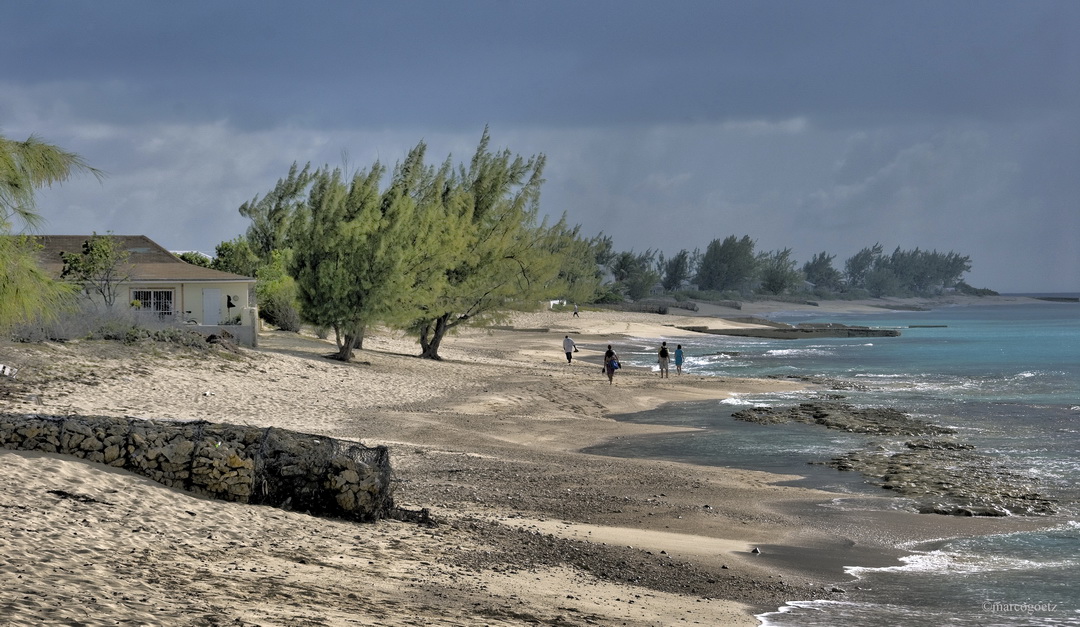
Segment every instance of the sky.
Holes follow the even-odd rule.
[[[364,169],[378,160],[391,167],[423,140],[430,163],[467,162],[487,126],[495,149],[547,157],[540,212],[579,225],[584,236],[611,235],[616,251],[703,251],[712,240],[748,234],[759,252],[789,249],[800,265],[819,252],[835,255],[835,267],[866,246],[951,252],[971,257],[970,284],[1003,292],[1080,292],[1080,3],[1073,0],[892,0],[520,1],[500,0],[284,1],[6,0],[0,32],[0,134],[19,141],[33,135],[79,154],[106,177],[81,176],[39,192],[37,207],[50,234],[145,234],[170,250],[212,250],[247,230],[238,206],[269,191],[294,162]]]

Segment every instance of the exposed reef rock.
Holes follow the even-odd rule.
[[[853,470],[861,473],[872,483],[914,500],[920,513],[971,516],[1042,515],[1056,513],[1055,502],[1036,491],[1037,479],[1013,472],[989,457],[975,452],[973,446],[949,441],[919,441],[904,443],[908,450],[892,453],[880,451],[858,451],[845,454],[823,464],[841,470]]]
[[[804,402],[789,408],[756,407],[738,411],[732,414],[736,419],[763,424],[777,424],[789,422],[798,422],[821,425],[828,428],[858,433],[910,436],[952,434],[954,430],[912,418],[898,410],[890,408],[873,408],[861,409],[845,403],[829,401]]]
[[[1035,491],[1039,480],[1012,471],[989,456],[977,453],[972,445],[951,440],[931,439],[935,436],[954,434],[954,430],[909,417],[901,411],[889,408],[858,409],[843,402],[805,402],[789,408],[752,408],[732,413],[736,419],[764,424],[795,422],[821,425],[832,429],[883,436],[919,437],[902,443],[903,450],[895,451],[897,443],[875,444],[875,448],[850,452],[826,462],[813,462],[844,471],[859,471],[870,483],[912,499],[920,513],[968,516],[1045,515],[1057,512],[1056,501]]]
[[[683,326],[678,328],[689,331],[718,335],[792,340],[797,339],[891,337],[897,337],[901,335],[900,331],[893,329],[881,329],[862,326],[850,326],[837,323],[804,323],[795,326],[753,318],[749,319],[730,319],[730,321],[761,325],[757,327],[714,329],[702,326]]]

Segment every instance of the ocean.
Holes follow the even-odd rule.
[[[724,377],[819,376],[856,385],[842,391],[846,401],[859,407],[894,407],[923,420],[957,429],[956,439],[970,444],[1010,470],[1040,479],[1039,493],[1058,500],[1060,510],[1049,529],[969,538],[947,538],[902,548],[912,552],[899,567],[846,569],[857,580],[846,586],[845,600],[792,599],[782,609],[757,616],[764,626],[790,626],[899,624],[910,625],[1080,625],[1080,303],[1027,302],[1020,304],[944,307],[928,311],[888,311],[877,314],[815,314],[777,312],[766,317],[783,322],[833,322],[901,330],[900,338],[769,340],[718,336],[631,339],[616,349],[627,364],[655,368],[655,349],[661,339],[684,346],[686,372]],[[720,402],[679,403],[619,418],[630,421],[696,427],[695,431],[618,440],[589,450],[596,454],[654,458],[803,475],[796,484],[832,490],[845,496],[821,507],[912,509],[911,501],[899,496],[884,500],[859,498],[864,494],[886,495],[890,492],[865,483],[861,475],[810,464],[868,446],[876,438],[803,424],[764,425],[735,421],[730,413],[751,406],[789,406],[809,397],[807,392],[736,397]]]

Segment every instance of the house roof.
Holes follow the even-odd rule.
[[[190,264],[182,260],[144,235],[110,235],[118,242],[121,249],[129,252],[130,282],[255,282],[252,278]],[[42,246],[38,254],[42,267],[56,276],[60,275],[63,269],[62,253],[81,253],[84,242],[93,237],[89,235],[44,235],[33,238]]]

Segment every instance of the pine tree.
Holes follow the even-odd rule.
[[[419,337],[423,358],[440,359],[438,352],[445,335],[458,326],[497,319],[502,311],[517,304],[533,300],[550,291],[558,272],[558,263],[542,249],[550,227],[536,224],[540,189],[545,158],[541,155],[525,159],[506,150],[496,153],[489,151],[490,135],[486,128],[468,168],[461,166],[454,180],[448,183],[452,195],[463,194],[464,201],[454,207],[458,213],[451,218],[452,223],[463,224],[467,227],[458,243],[462,254],[447,272],[444,290],[411,326]]]
[[[40,247],[28,236],[11,236],[15,220],[19,220],[28,227],[35,228],[42,221],[35,209],[35,191],[40,188],[65,181],[76,171],[88,172],[99,178],[104,177],[101,172],[87,165],[80,156],[43,142],[33,135],[22,143],[0,135],[0,329],[9,328],[13,325],[54,314],[72,291],[71,286],[53,280],[39,266],[36,255]]]

